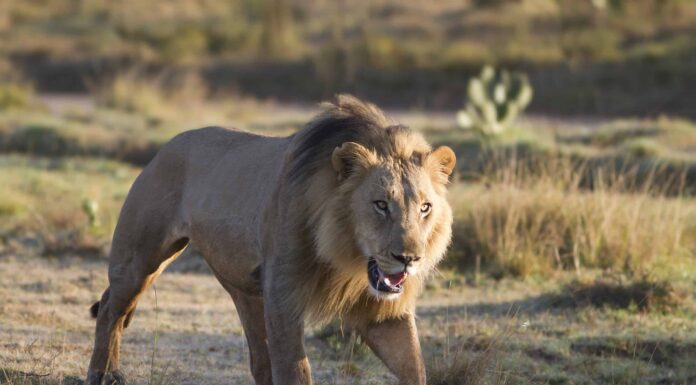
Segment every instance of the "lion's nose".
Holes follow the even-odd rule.
[[[413,262],[415,262],[421,259],[421,257],[417,256],[398,255],[393,253],[392,252],[392,256],[398,261],[404,264],[405,265],[409,265]]]

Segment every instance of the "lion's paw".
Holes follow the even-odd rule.
[[[89,374],[85,385],[126,385],[126,381],[125,377],[119,370],[105,373],[100,373],[98,372]]]

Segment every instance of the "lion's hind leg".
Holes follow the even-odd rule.
[[[180,238],[164,244],[157,240],[151,238],[144,242],[137,242],[138,247],[133,248],[115,244],[110,256],[109,277],[110,286],[106,290],[98,304],[93,305],[91,309],[97,320],[94,349],[89,367],[86,385],[102,385],[125,384],[125,380],[119,369],[121,337],[124,329],[129,322],[135,309],[139,295],[149,287],[169,263],[184,249],[188,242],[188,238]]]
[[[250,355],[250,366],[252,374],[257,385],[272,385],[272,375],[267,342],[267,338],[264,320],[264,306],[262,297],[251,296],[233,288],[227,288],[234,301],[236,309],[242,323],[249,347]]]

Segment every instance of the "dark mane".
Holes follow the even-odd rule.
[[[352,141],[374,150],[380,150],[375,148],[375,139],[382,137],[391,126],[395,129],[407,129],[401,126],[393,126],[391,121],[375,106],[348,95],[339,95],[334,102],[325,104],[326,110],[307,124],[303,130],[299,132],[290,155],[288,176],[290,183],[295,185],[300,184],[323,167],[327,165],[334,149],[344,143]]]

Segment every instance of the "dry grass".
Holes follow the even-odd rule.
[[[532,109],[557,113],[654,114],[662,111],[693,116],[684,97],[692,89],[693,43],[690,34],[696,15],[694,3],[680,0],[621,1],[621,10],[592,7],[593,1],[556,1],[546,0],[500,1],[495,7],[476,1],[446,0],[434,2],[386,0],[378,3],[363,0],[347,2],[207,1],[180,0],[165,2],[120,1],[118,6],[103,0],[85,2],[69,0],[40,1],[5,0],[0,11],[0,38],[4,42],[0,55],[28,65],[39,88],[74,92],[76,87],[84,88],[84,82],[74,78],[88,78],[103,69],[120,68],[133,64],[149,68],[204,68],[213,87],[236,87],[256,96],[311,101],[327,94],[351,89],[392,104],[457,108],[462,104],[462,84],[485,63],[527,68],[538,90]],[[286,16],[274,21],[275,8]]]
[[[500,335],[492,338],[485,339],[480,346],[472,346],[468,343],[457,346],[453,352],[448,352],[441,357],[434,357],[428,364],[428,385],[505,385],[509,383],[508,374],[503,368],[500,356],[502,355],[501,346],[505,337]]]
[[[482,178],[482,183],[473,187],[456,187],[450,198],[456,210],[454,253],[472,260],[478,257],[496,273],[506,272],[523,276],[535,273],[547,273],[555,269],[571,269],[596,268],[616,270],[635,276],[649,272],[657,266],[665,266],[693,255],[685,236],[694,213],[694,204],[687,198],[665,196],[668,186],[651,182],[651,178],[637,182],[630,172],[604,173],[599,169],[592,173],[590,180],[584,166],[564,157],[546,158],[542,161],[523,161],[513,157],[491,168]]]
[[[3,10],[9,15],[0,20],[0,33],[8,37],[7,51],[11,53],[37,52],[53,58],[70,58],[87,56],[126,57],[142,61],[163,61],[180,64],[200,63],[215,58],[267,58],[271,53],[276,57],[290,59],[310,55],[330,44],[326,36],[340,35],[346,44],[361,44],[364,19],[370,18],[367,61],[382,58],[399,67],[429,63],[438,64],[444,55],[456,63],[524,60],[534,62],[559,62],[565,59],[610,59],[632,55],[657,55],[679,48],[679,41],[673,32],[688,27],[694,18],[694,6],[686,1],[644,1],[622,2],[621,10],[597,9],[588,2],[533,0],[488,2],[447,0],[434,3],[389,0],[374,4],[364,0],[337,4],[333,2],[296,2],[288,4],[269,1],[251,2],[202,2],[180,0],[159,4],[146,4],[130,0],[121,2],[118,7],[104,1],[95,1],[85,4],[64,0],[57,0],[47,4],[37,1],[7,0]],[[447,50],[452,43],[468,48],[482,44],[487,48]],[[541,28],[531,28],[537,22]],[[378,59],[374,64],[386,64]],[[631,44],[620,44],[628,39]]]

